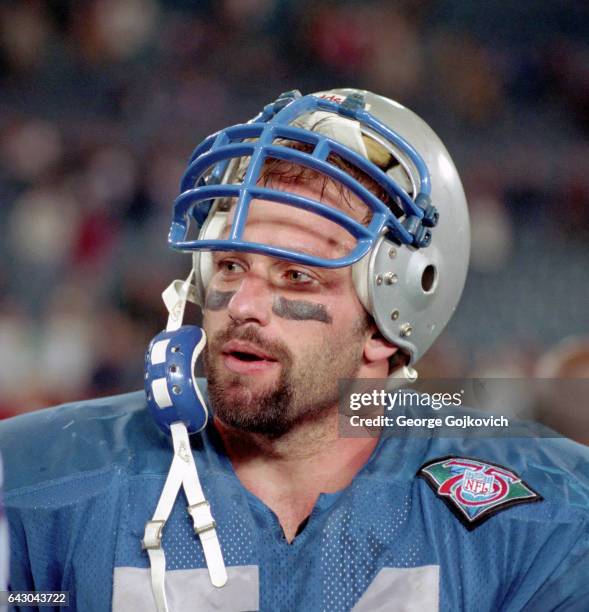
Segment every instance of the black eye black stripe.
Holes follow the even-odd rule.
[[[290,300],[283,297],[276,297],[273,302],[272,311],[278,316],[285,319],[296,320],[314,320],[328,324],[332,323],[332,318],[324,305],[301,300]]]
[[[214,311],[221,310],[227,307],[231,299],[235,293],[235,291],[224,292],[215,290],[211,290],[207,292],[205,300],[205,308]]]
[[[332,318],[324,305],[302,300],[290,300],[283,297],[275,297],[273,301],[272,308],[273,313],[284,319],[293,320],[313,320],[328,324],[332,324]],[[207,291],[205,302],[205,308],[209,310],[217,311],[228,307],[230,301],[235,293],[235,291],[226,292],[214,290]]]

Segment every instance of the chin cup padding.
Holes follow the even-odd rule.
[[[206,335],[199,326],[185,325],[174,331],[163,331],[154,337],[149,346],[145,358],[145,389],[148,407],[157,424],[166,434],[170,434],[170,425],[175,422],[183,422],[190,434],[198,432],[206,426],[208,415],[206,404],[196,383],[194,372],[196,360],[206,344]]]

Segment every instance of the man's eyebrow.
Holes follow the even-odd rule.
[[[312,270],[325,279],[329,279],[333,280],[343,268],[331,268],[308,264],[290,261],[276,256],[268,255],[267,258],[285,266],[303,267]],[[233,257],[237,258],[241,256],[254,254],[247,251],[223,251],[217,250],[212,252],[214,265],[218,265],[223,257]],[[309,249],[297,248],[291,250],[313,256],[325,258],[324,255],[319,254],[315,251]]]
[[[227,257],[237,257],[241,255],[248,255],[251,253],[247,252],[235,250],[212,250],[212,257],[214,262],[218,262],[220,258]]]

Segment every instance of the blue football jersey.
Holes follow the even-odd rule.
[[[283,611],[473,611],[589,611],[589,449],[562,438],[477,439],[473,438],[382,437],[368,462],[345,490],[320,496],[307,522],[289,545],[274,512],[241,485],[212,426],[192,437],[192,449],[206,498],[210,503],[228,572],[228,583],[220,589],[211,585],[202,550],[180,493],[162,537],[167,562],[166,591],[170,610]],[[171,442],[150,419],[143,393],[137,393],[67,405],[15,418],[0,424],[0,447],[5,463],[5,505],[10,528],[12,590],[69,591],[71,611],[154,611],[148,558],[141,545],[145,525],[153,514],[172,459]]]

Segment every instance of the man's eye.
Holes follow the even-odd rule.
[[[314,281],[313,277],[299,270],[294,269],[286,270],[286,277],[288,281],[296,284],[300,284],[309,283]]]
[[[245,271],[243,266],[237,262],[230,260],[223,260],[218,263],[219,269],[223,272],[229,274],[237,274]]]

